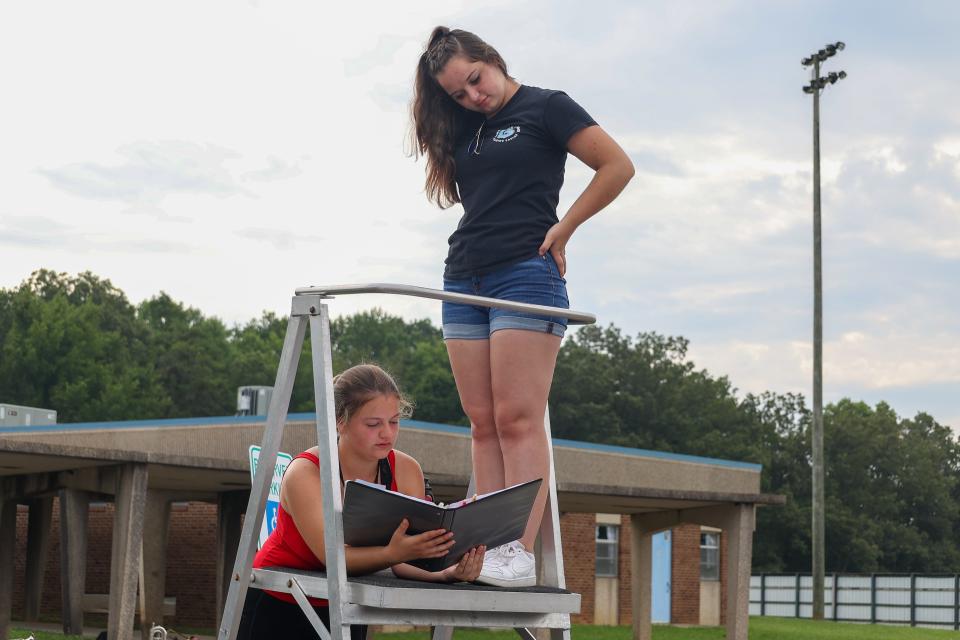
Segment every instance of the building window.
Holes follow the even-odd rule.
[[[618,577],[618,536],[619,526],[613,525],[597,525],[596,530],[596,568],[595,575],[598,577]]]
[[[700,541],[700,576],[702,581],[720,581],[720,551],[719,547],[720,539],[720,532],[701,532]]]

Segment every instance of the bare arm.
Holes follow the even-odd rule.
[[[561,277],[566,273],[565,246],[576,229],[584,222],[612,202],[621,192],[634,174],[634,167],[626,153],[601,127],[594,125],[580,130],[568,140],[568,151],[596,171],[593,178],[562,219],[548,231],[539,250],[540,256],[549,251],[557,264]]]
[[[433,582],[441,582],[474,581],[479,575],[482,565],[485,546],[472,549],[455,564],[441,571],[429,572],[409,564],[403,563],[395,564],[392,568],[395,575],[401,578]],[[408,495],[424,498],[424,477],[419,463],[413,458],[396,450],[396,463],[398,483],[398,490]]]
[[[324,525],[321,483],[319,469],[309,461],[299,459],[290,464],[284,476],[281,488],[281,502],[285,511],[291,516],[305,542],[317,558],[325,564]],[[347,573],[353,575],[369,573],[418,558],[431,558],[444,556],[453,545],[452,534],[440,529],[410,536],[405,534],[408,524],[405,519],[393,535],[389,545],[370,547],[345,547]]]
[[[440,571],[434,572],[429,572],[409,564],[403,563],[392,566],[395,575],[401,578],[433,582],[443,582],[447,583],[458,582],[471,582],[477,579],[482,568],[484,555],[486,547],[481,545],[472,549],[460,559],[458,563]]]

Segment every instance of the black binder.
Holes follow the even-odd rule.
[[[382,486],[362,481],[349,481],[345,483],[343,514],[344,542],[352,546],[386,546],[404,517],[409,521],[408,535],[413,535],[436,529],[453,530],[455,544],[444,557],[414,560],[408,563],[428,571],[438,571],[457,563],[463,555],[473,547],[483,544],[489,549],[519,539],[524,533],[532,507],[542,480],[537,479],[501,490],[443,506],[386,489]]]

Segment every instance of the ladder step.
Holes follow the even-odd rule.
[[[543,586],[516,588],[501,588],[467,583],[441,584],[407,580],[377,574],[348,578],[345,603],[367,607],[376,607],[384,609],[471,612],[505,612],[531,614],[563,614],[580,613],[581,595],[567,590]],[[293,577],[308,596],[316,598],[326,598],[329,594],[326,573],[280,568],[253,569],[254,581],[250,586],[276,591],[289,592],[288,582]]]

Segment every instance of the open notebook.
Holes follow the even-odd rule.
[[[382,486],[359,480],[346,482],[343,511],[344,542],[352,546],[383,546],[388,544],[394,532],[404,517],[409,520],[408,534],[413,535],[435,529],[453,530],[455,544],[447,555],[437,558],[414,560],[409,563],[428,571],[438,571],[456,563],[470,548],[483,544],[489,549],[519,539],[525,530],[531,509],[542,481],[537,479],[490,493],[480,495],[448,505],[437,504],[386,489]]]

